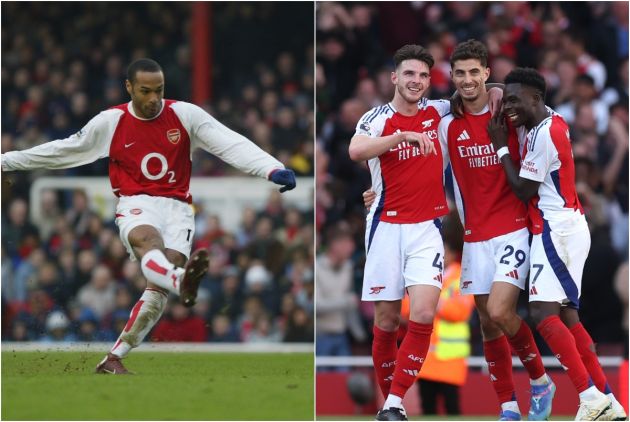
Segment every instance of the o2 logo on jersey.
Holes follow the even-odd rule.
[[[181,134],[179,129],[171,129],[166,132],[166,135],[168,139],[172,144],[177,144],[180,140],[181,138]]]
[[[154,152],[148,154],[142,159],[141,164],[141,169],[142,173],[147,179],[152,180],[158,180],[164,177],[168,173],[170,177],[169,178],[168,183],[176,183],[175,172],[172,170],[168,170],[168,164],[167,160],[165,156],[159,153]],[[159,161],[161,166],[160,171],[156,174],[150,173],[148,166],[150,160],[155,159]]]

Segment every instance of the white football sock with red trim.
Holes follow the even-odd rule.
[[[157,248],[146,253],[141,260],[141,268],[142,272],[148,281],[177,295],[181,294],[179,290],[180,286],[181,277],[184,273],[184,269],[174,266],[166,257],[162,251]]]
[[[125,357],[131,350],[139,345],[147,334],[160,318],[163,312],[167,302],[167,293],[156,289],[147,288],[139,300],[134,306],[132,310],[128,321],[117,341],[110,352],[115,355],[121,358]]]

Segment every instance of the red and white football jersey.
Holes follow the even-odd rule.
[[[552,231],[556,231],[563,234],[570,234],[585,228],[586,224],[584,213],[577,194],[575,184],[575,169],[568,125],[561,116],[550,109],[551,115],[529,131],[523,126],[518,128],[519,136],[524,143],[519,176],[540,183],[538,194],[529,201],[528,207],[531,224],[530,230],[535,234],[542,233],[546,222]]]
[[[198,106],[189,103],[163,99],[161,112],[153,119],[142,119],[135,114],[131,102],[117,106],[102,112],[89,121],[79,132],[65,139],[52,141],[24,151],[14,151],[2,154],[2,170],[27,170],[39,168],[60,169],[75,167],[93,162],[104,157],[110,157],[109,173],[113,192],[118,196],[128,196],[141,194],[172,198],[188,202],[193,202],[189,192],[192,153],[195,148],[201,148],[244,172],[266,178],[272,170],[285,167],[281,163],[243,136],[227,128]]]
[[[511,189],[501,164],[497,156],[487,131],[487,125],[492,117],[487,106],[480,114],[464,113],[463,118],[455,119],[452,114],[444,117],[439,127],[439,139],[451,163],[456,204],[464,229],[464,241],[469,242],[485,241],[527,227],[527,209],[524,203],[518,199]],[[519,143],[515,131],[510,128],[508,147],[516,166],[519,162]]]
[[[375,219],[390,223],[402,224],[417,223],[434,219],[449,213],[444,188],[444,160],[437,137],[437,128],[442,116],[449,112],[451,104],[443,100],[428,100],[423,98],[418,105],[418,113],[413,116],[406,116],[397,112],[391,103],[374,108],[362,116],[357,125],[355,134],[368,136],[374,138],[405,131],[424,132],[434,143],[438,154],[421,155],[417,147],[407,142],[403,142],[378,157],[368,160],[372,181],[372,189],[377,195],[368,215],[367,220]]]

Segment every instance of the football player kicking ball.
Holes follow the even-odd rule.
[[[488,125],[488,130],[512,190],[522,201],[527,202],[533,236],[530,261],[530,309],[539,332],[565,369],[579,394],[580,404],[575,420],[625,420],[626,414],[611,392],[594,350],[593,341],[580,322],[578,313],[582,273],[590,246],[590,234],[575,187],[575,172],[568,126],[562,117],[544,105],[546,86],[544,78],[535,70],[518,68],[506,76],[503,103],[503,113],[497,113]],[[514,126],[523,145],[521,166],[515,165],[506,146],[508,130],[505,118]]]
[[[281,192],[292,189],[296,186],[294,173],[247,139],[224,126],[199,107],[189,103],[163,99],[165,82],[161,67],[152,59],[138,59],[128,67],[126,85],[131,101],[102,112],[89,121],[78,133],[66,139],[52,141],[24,151],[12,151],[1,155],[1,171],[72,168],[93,162],[100,158],[109,157],[109,177],[114,194],[120,198],[116,210],[116,224],[132,260],[140,260],[141,269],[148,282],[146,290],[131,311],[130,318],[112,349],[96,368],[97,373],[128,374],[121,361],[133,348],[137,347],[162,315],[169,291],[179,295],[185,307],[194,305],[200,280],[208,268],[208,250],[200,249],[190,255],[194,232],[194,219],[189,190],[192,152],[196,148],[202,148],[242,171],[268,179],[282,186]]]

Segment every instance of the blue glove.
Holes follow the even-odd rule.
[[[275,169],[271,173],[269,178],[273,183],[284,186],[279,189],[280,193],[281,192],[294,189],[296,187],[296,183],[294,171],[289,169]]]

